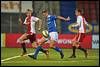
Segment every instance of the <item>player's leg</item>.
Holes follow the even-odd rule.
[[[76,58],[76,49],[79,45],[77,41],[76,41],[78,37],[78,34],[73,38],[72,43],[72,52],[73,52],[71,56],[68,58]],[[76,47],[76,45],[77,45],[77,46]]]
[[[55,50],[60,53],[61,57],[62,60],[64,56],[64,55],[61,49],[57,46],[56,47],[57,43],[53,40],[50,40],[50,48],[54,49]]]
[[[78,48],[79,49],[84,52],[86,59],[87,57],[87,50],[79,45]],[[84,32],[83,34],[82,32],[79,36],[78,41],[79,42],[83,42],[82,41],[85,36]],[[81,43],[79,43],[79,44],[80,44]]]
[[[57,46],[55,45],[57,45],[58,37],[58,33],[53,32],[55,33],[50,33],[50,38],[51,36],[50,43],[50,47],[54,49],[55,50],[60,53],[62,59],[63,59],[64,55],[61,49]]]
[[[87,50],[84,48],[80,46],[77,48],[81,50],[84,52],[85,56],[86,59],[87,57]]]
[[[37,45],[36,49],[37,47],[38,49],[38,45],[36,44],[38,44],[36,38],[36,34],[31,34],[33,35],[28,35],[27,38],[30,39],[30,40],[32,44],[34,40],[34,44]],[[46,54],[47,56],[47,50],[45,50],[41,47],[40,51]],[[40,42],[39,44],[41,45]]]
[[[37,59],[37,54],[38,56],[39,51],[41,51],[46,54],[47,54],[47,50],[44,50],[42,47],[43,43],[44,44],[46,40],[43,36],[40,42],[38,42],[38,45],[35,51],[34,55],[27,55],[30,57],[34,59]]]
[[[76,58],[75,51],[76,53],[76,48],[80,49],[81,50],[85,53],[85,57],[87,57],[87,50],[82,47],[81,47],[79,42],[73,42],[73,49],[72,47],[73,51],[72,57],[71,55],[70,58]]]
[[[40,51],[44,53],[46,54],[44,55],[48,56],[48,50],[41,48],[41,50]],[[38,47],[37,42],[34,41],[32,44],[33,49],[34,48],[37,48]],[[47,57],[47,58],[48,58],[49,57]]]
[[[73,52],[71,56],[68,58],[76,58],[76,46],[74,46],[75,42],[73,42],[72,45],[72,52]]]
[[[80,41],[81,41],[83,37],[81,33],[79,34],[78,35],[75,40],[73,40],[72,44],[73,48],[73,52],[72,56],[69,57],[71,58],[75,58],[76,57],[75,52],[76,52],[75,49],[77,48],[81,50],[85,53],[85,57],[87,58],[87,50],[84,48],[80,46]]]
[[[21,55],[22,56],[26,54],[27,53],[26,46],[24,40],[28,39],[27,38],[27,34],[26,33],[22,35],[17,41],[17,43],[21,44],[21,46],[23,50],[23,51]]]
[[[38,42],[38,47],[37,47],[34,55],[36,58],[39,51],[40,51],[46,54],[46,55],[48,59],[48,50],[42,48],[42,45],[47,41],[45,37],[41,37],[43,38],[39,41],[41,42]],[[37,49],[40,48],[39,50]]]

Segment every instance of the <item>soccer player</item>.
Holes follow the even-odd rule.
[[[77,48],[83,51],[85,55],[86,59],[87,57],[87,50],[85,48],[81,47],[80,43],[81,45],[80,41],[81,43],[83,39],[84,39],[86,31],[86,25],[88,25],[85,19],[82,15],[82,11],[80,9],[76,9],[75,13],[77,17],[77,23],[71,27],[73,28],[78,26],[79,28],[78,27],[78,32],[76,36],[74,37],[72,41],[73,53],[69,58],[76,58],[75,52],[77,51],[75,51],[76,49]]]
[[[23,24],[25,24],[27,27],[27,32],[23,34],[19,39],[18,37],[17,43],[20,44],[21,44],[23,51],[21,55],[22,56],[23,56],[27,53],[26,46],[25,44],[28,43],[33,43],[34,41],[35,45],[37,43],[36,38],[35,24],[37,22],[39,22],[39,26],[38,30],[42,29],[41,28],[42,23],[40,19],[34,16],[32,16],[32,10],[31,9],[27,9],[26,12],[26,14],[27,18],[26,16],[25,20]],[[45,50],[41,48],[42,50],[41,51],[45,53],[47,56],[47,51],[45,51]],[[21,19],[20,22],[22,23]]]
[[[56,19],[59,19],[67,21],[70,20],[70,17],[66,18],[60,16],[50,15],[49,15],[47,10],[43,10],[42,13],[45,18],[46,18],[47,22],[47,24],[49,35],[47,36],[42,37],[40,42],[38,42],[38,46],[36,50],[34,55],[27,55],[30,57],[34,59],[37,59],[37,55],[38,53],[41,49],[41,45],[42,45],[48,40],[50,40],[50,48],[54,49],[55,51],[59,52],[59,53],[61,57],[62,60],[64,56],[64,55],[61,49],[57,46],[56,47],[58,39],[58,35],[56,27]]]

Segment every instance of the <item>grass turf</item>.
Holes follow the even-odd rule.
[[[58,53],[52,49],[49,49],[49,58],[47,59],[45,55],[46,54],[40,53],[38,55],[38,59],[36,60],[31,59],[33,58],[27,57],[29,56],[15,58],[1,62],[1,66],[99,66],[99,50],[95,49],[88,49],[88,58],[86,58],[84,57],[84,53],[78,49],[76,51],[76,56],[78,57],[74,58],[68,58],[72,53],[72,49],[62,49],[64,53],[64,57],[62,60],[60,57],[59,53]],[[1,48],[1,60],[11,57],[21,55],[19,54],[23,51],[22,50],[21,48]],[[26,49],[28,50],[28,53],[33,53],[35,49],[30,48]]]

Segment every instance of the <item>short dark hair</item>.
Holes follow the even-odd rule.
[[[79,12],[82,14],[82,10],[78,8],[75,10]]]
[[[48,10],[46,9],[41,12],[44,13],[48,12]]]

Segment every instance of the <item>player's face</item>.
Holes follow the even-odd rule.
[[[77,17],[79,14],[79,13],[76,9],[75,14]]]
[[[47,17],[48,15],[48,13],[46,12],[42,14],[44,15],[42,16]]]
[[[78,13],[77,9],[75,12],[76,16],[77,16],[81,15],[79,11]]]
[[[31,16],[31,12],[29,10],[26,14],[27,16]]]

